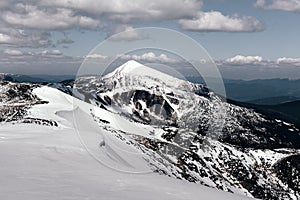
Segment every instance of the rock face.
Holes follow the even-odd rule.
[[[299,193],[300,191],[300,155],[292,155],[288,157],[286,157],[278,161],[273,167],[273,168],[275,172],[282,182],[286,184],[291,188],[297,192]]]
[[[73,83],[69,81],[64,83],[52,84],[52,86],[98,107],[105,113],[109,113],[110,117],[100,116],[95,113],[91,113],[94,119],[102,129],[129,145],[141,149],[147,156],[149,165],[153,167],[153,171],[166,175],[230,192],[262,199],[300,199],[299,180],[300,131],[294,125],[275,119],[270,116],[264,116],[251,110],[228,103],[222,98],[204,86],[181,80],[142,65],[134,61],[130,61],[103,77],[80,77]],[[14,83],[2,81],[0,85],[0,118],[1,122],[36,123],[52,126],[57,126],[57,122],[46,119],[33,119],[28,116],[28,109],[33,105],[46,103],[32,93],[32,89],[40,86],[35,84]],[[115,123],[115,119],[122,119],[122,123]],[[99,141],[101,147],[106,144]],[[127,126],[136,127],[128,130]]]
[[[31,92],[35,88],[40,86],[36,84],[26,83],[16,83],[5,81],[0,81],[0,122],[26,123],[33,123],[52,126],[57,126],[57,123],[54,121],[43,119],[32,118],[27,116],[28,112],[28,109],[34,105],[48,103],[43,101]]]

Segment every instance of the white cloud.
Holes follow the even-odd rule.
[[[255,66],[259,67],[276,68],[290,66],[288,67],[296,66],[300,66],[300,58],[295,58],[281,57],[275,60],[267,60],[260,56],[250,56],[236,55],[236,56],[223,60],[216,61],[216,63],[220,66]]]
[[[168,63],[172,63],[176,62],[176,60],[172,58],[171,58],[164,54],[156,55],[155,53],[151,52],[140,55],[121,55],[120,58],[123,59],[130,60],[132,59],[138,61],[151,62]]]
[[[59,50],[53,50],[51,51],[45,50],[41,52],[37,52],[36,55],[51,56],[61,56],[64,54]]]
[[[253,4],[257,7],[258,7],[269,10],[282,10],[287,11],[300,12],[300,0],[272,0],[268,1],[264,0],[257,0],[255,4]]]
[[[23,54],[23,52],[19,50],[11,49],[7,49],[3,51],[3,53],[11,56],[22,56]]]
[[[63,8],[43,9],[37,6],[33,5],[21,4],[20,3],[16,5],[15,4],[16,10],[12,11],[8,10],[9,11],[2,11],[0,15],[3,21],[11,25],[20,26],[24,28],[38,29],[49,30],[63,30],[72,28],[77,27],[87,29],[93,29],[98,28],[104,26],[99,20],[93,19],[89,17],[80,15],[76,15],[76,13],[71,10]]]
[[[16,62],[38,65],[39,63],[41,68],[45,65],[43,64],[56,63],[62,63],[64,62],[69,63],[73,62],[80,63],[82,62],[82,58],[67,56],[61,52],[62,51],[56,49],[52,50],[34,51],[23,51],[11,49],[5,49],[7,50],[0,51],[0,63],[7,63],[8,65],[12,65],[18,63]]]
[[[30,73],[37,74],[66,74],[75,73],[80,65],[84,59],[77,57],[73,57],[65,55],[59,50],[56,49],[52,50],[47,50],[41,51],[37,50],[33,51],[27,51],[13,50],[9,49],[7,50],[0,51],[0,71],[9,73],[22,74],[26,74]],[[21,56],[16,56],[17,53]]]
[[[51,34],[47,32],[41,32],[37,31],[35,32],[27,31],[20,29],[9,28],[0,26],[0,45],[16,47],[29,47],[33,48],[44,47],[50,46],[52,43],[51,38],[50,40]]]
[[[134,2],[126,3],[122,0],[112,0],[108,1],[98,0],[76,0],[72,1],[68,0],[29,0],[25,1],[13,0],[2,0],[0,3],[0,45],[18,47],[46,47],[54,44],[49,37],[44,34],[45,31],[59,31],[70,30],[75,28],[93,30],[99,30],[107,25],[101,21],[114,24],[142,21],[149,20],[149,21],[158,20],[170,20],[193,17],[202,6],[202,0],[187,0],[181,1],[167,0],[163,1],[159,0],[154,0],[150,2],[146,0],[141,0]],[[128,32],[116,36],[114,40],[129,40],[142,39],[145,37],[136,31],[129,25],[122,25],[111,31],[110,35],[118,32],[122,29]],[[72,40],[60,39],[55,44],[70,44]]]
[[[283,57],[276,59],[272,60],[264,59],[260,56],[237,56],[223,60],[216,61],[218,64],[219,69],[223,77],[228,78],[253,80],[254,79],[263,79],[278,78],[282,78],[299,79],[300,77],[299,71],[300,63],[300,58],[291,58]]]
[[[124,41],[141,40],[147,38],[147,36],[140,30],[134,29],[132,26],[128,25],[117,25],[110,31],[109,36],[109,40],[116,41]]]
[[[152,52],[148,52],[141,55],[131,54],[125,54],[127,55],[122,54],[114,56],[113,57],[96,53],[92,54],[90,54],[84,57],[85,59],[94,60],[104,60],[108,58],[112,58],[116,60],[119,59],[121,59],[123,63],[124,59],[125,61],[130,60],[135,60],[140,62],[159,63],[173,63],[177,62],[177,60],[169,57],[165,54],[156,55],[156,54]]]
[[[5,43],[9,42],[10,38],[10,36],[4,33],[0,33],[0,43]]]
[[[239,55],[235,56],[231,58],[226,59],[224,63],[226,64],[235,65],[242,65],[257,64],[261,64],[263,62],[263,58],[260,56],[248,56]]]
[[[92,59],[103,60],[107,58],[108,56],[103,55],[99,54],[90,54],[84,57],[87,59]]]
[[[196,18],[192,19],[183,19],[179,20],[180,27],[186,30],[197,31],[213,31],[236,32],[250,32],[259,31],[263,30],[262,24],[256,19],[252,17],[248,16],[245,16],[241,17],[237,15],[233,15],[229,16],[224,15],[220,12],[216,11],[213,11],[209,12],[199,12]]]
[[[216,31],[245,32],[258,31],[262,29],[260,22],[256,19],[251,17],[240,17],[236,15],[230,16],[226,16],[219,12],[200,12],[202,7],[202,0],[154,0],[150,1],[146,0],[141,0],[124,3],[124,0],[110,0],[108,1],[100,0],[27,0],[2,0],[0,3],[0,45],[19,47],[46,47],[51,45],[68,44],[73,42],[70,38],[65,38],[58,40],[53,44],[50,38],[45,32],[72,30],[73,29],[97,30],[102,29],[108,32],[108,36],[118,33],[122,31],[127,31],[112,38],[112,40],[139,40],[147,37],[132,27],[136,22],[172,20],[179,20],[181,27],[188,30],[201,31]],[[107,28],[108,24],[123,24],[116,26],[112,29]],[[3,31],[4,28],[11,31]]]
[[[28,57],[35,57],[33,56],[42,57],[40,56],[47,57],[51,57],[56,56],[54,57],[60,56],[64,56],[62,51],[56,49],[52,50],[34,51],[23,51],[15,49],[7,49],[2,51],[5,55],[12,56],[23,56],[23,58]]]
[[[280,65],[281,64],[288,64],[298,66],[300,66],[300,58],[294,58],[280,57],[282,58],[278,58],[276,62],[276,63]]]
[[[43,6],[52,7],[57,7],[66,8],[98,16],[105,16],[111,19],[119,20],[124,22],[146,20],[155,20],[176,19],[193,16],[200,9],[202,5],[202,0],[176,0],[178,1],[170,0],[154,0],[150,1],[146,0],[140,0],[132,2],[125,3],[124,0],[111,0],[107,1],[101,0],[79,0],[75,1],[65,0],[40,0],[39,4]]]
[[[149,2],[148,0],[140,0],[133,2],[124,2],[124,0],[111,0],[107,1],[99,0],[50,0],[29,0],[25,1],[7,0],[2,0],[0,3],[0,20],[2,20],[8,24],[26,28],[49,30],[62,30],[71,29],[75,27],[79,27],[83,29],[91,29],[100,28],[104,26],[100,19],[108,20],[107,19],[125,22],[132,22],[150,20],[168,20],[177,19],[194,16],[199,9],[201,9],[202,4],[202,0],[176,0],[178,1],[170,0],[153,0]]]

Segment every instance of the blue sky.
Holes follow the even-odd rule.
[[[7,0],[0,2],[0,72],[4,72],[24,74],[74,74],[87,54],[99,43],[115,33],[131,30],[131,35],[124,37],[120,40],[132,41],[142,39],[132,28],[149,27],[158,27],[169,28],[186,34],[201,44],[216,62],[222,74],[227,78],[245,79],[268,78],[300,78],[300,0],[249,0],[245,1],[235,0],[188,0],[184,1],[174,0],[155,0],[150,2],[145,0],[130,1],[118,0],[105,1],[79,0],[29,0],[25,1],[19,0]]]

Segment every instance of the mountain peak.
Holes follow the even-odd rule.
[[[109,73],[103,77],[108,78],[115,76],[122,76],[126,74],[136,74],[146,70],[147,71],[152,69],[134,60],[130,60],[118,67],[110,73]]]
[[[136,76],[143,77],[143,79],[147,77],[149,80],[149,78],[153,80],[160,80],[164,83],[168,85],[172,85],[174,86],[183,84],[185,81],[181,79],[179,79],[173,76],[161,71],[144,65],[134,60],[130,60],[125,63],[119,67],[117,68],[112,72],[103,77],[106,78],[119,77],[130,76]]]
[[[125,63],[122,65],[142,65],[142,64],[134,60],[130,60]]]
[[[126,73],[132,72],[132,71],[142,67],[143,68],[149,68],[145,66],[138,62],[134,60],[130,60],[128,61],[116,69],[117,72],[121,72]]]

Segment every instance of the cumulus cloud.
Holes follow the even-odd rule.
[[[129,60],[135,60],[140,62],[159,63],[176,63],[179,61],[175,59],[170,57],[165,54],[162,53],[158,55],[152,52],[148,52],[140,55],[134,54],[122,54],[114,56],[110,56],[104,55],[97,53],[90,54],[86,56],[83,57],[83,58],[91,60],[96,60],[100,61],[102,60],[109,59],[107,58],[113,59],[119,63],[121,63],[125,62]]]
[[[109,57],[104,55],[98,54],[90,54],[84,57],[87,59],[92,59],[103,60]]]
[[[93,29],[98,28],[104,26],[100,21],[86,16],[78,15],[73,11],[68,9],[62,8],[54,8],[48,9],[50,8],[39,9],[41,8],[35,5],[22,4],[20,3],[15,5],[15,9],[13,10],[2,11],[0,15],[2,20],[7,23],[11,25],[15,25],[24,28],[38,29],[49,30],[63,30],[72,28],[77,27],[87,29]]]
[[[236,32],[252,32],[259,31],[263,30],[263,27],[259,20],[256,19],[250,16],[243,16],[241,17],[237,15],[224,15],[220,12],[216,11],[212,11],[210,12],[199,12],[195,18],[191,19],[182,19],[178,22],[181,27],[182,28],[186,30],[197,31],[213,31]]]
[[[0,43],[6,43],[10,40],[10,36],[4,33],[0,33]]]
[[[82,62],[82,58],[78,57],[73,57],[65,55],[61,51],[56,49],[52,50],[46,50],[24,51],[26,50],[21,51],[18,49],[7,49],[0,52],[0,71],[5,73],[24,74],[74,74]]]
[[[17,29],[4,27],[0,27],[0,45],[16,47],[29,47],[33,48],[44,47],[50,46],[52,44],[52,40],[50,39],[51,35],[49,32],[45,32],[37,31],[34,32],[21,29]]]
[[[82,61],[82,58],[73,57],[65,55],[59,50],[55,49],[54,50],[32,51],[21,51],[17,49],[5,49],[7,50],[0,51],[0,63],[4,64],[4,63],[8,66],[13,66],[14,68],[14,64],[18,63],[22,63],[27,65],[31,64],[38,65],[42,68],[47,64],[52,63],[64,63],[62,62],[70,63],[75,62]]]
[[[36,56],[37,57],[54,57],[52,56],[59,57],[57,56],[61,57],[65,56],[61,51],[56,49],[52,50],[34,51],[23,51],[16,49],[6,49],[2,51],[3,54],[9,56],[22,56],[23,58],[27,57],[31,57],[32,58]]]
[[[230,16],[226,16],[219,12],[199,12],[202,7],[202,0],[163,0],[153,0],[149,2],[148,0],[141,0],[124,4],[124,0],[112,0],[108,1],[98,0],[29,0],[25,1],[21,0],[4,0],[0,2],[0,45],[4,45],[18,47],[47,47],[51,45],[70,44],[75,42],[67,37],[58,40],[53,43],[49,37],[45,35],[46,32],[71,30],[75,29],[86,30],[99,30],[108,31],[107,36],[126,31],[110,39],[117,41],[122,40],[128,41],[144,39],[148,36],[143,35],[140,31],[134,30],[132,26],[137,22],[144,21],[149,21],[178,20],[182,28],[187,30],[202,31],[214,31],[247,32],[263,30],[259,20],[248,16],[240,17],[236,15]],[[109,30],[107,24],[120,24]],[[3,28],[11,30],[4,32]]]
[[[282,78],[300,79],[299,72],[300,62],[300,58],[292,58],[282,57],[277,59],[271,60],[264,59],[260,56],[234,56],[234,57],[222,60],[217,61],[219,69],[223,77],[230,78],[247,79],[251,80],[256,79]]]
[[[51,51],[45,50],[43,51],[35,53],[38,55],[49,56],[61,56],[64,54],[59,50],[53,50]]]
[[[123,25],[118,25],[113,28],[108,34],[109,40],[116,41],[125,41],[140,40],[145,39],[148,37],[140,30],[135,29],[131,26],[129,25],[125,25],[121,24]]]
[[[245,65],[262,64],[264,60],[263,59],[261,56],[249,56],[237,55],[231,58],[226,59],[223,63],[225,64],[234,65]]]
[[[66,0],[29,0],[27,1],[5,0],[0,2],[0,19],[6,23],[12,25],[25,28],[49,30],[62,30],[71,29],[77,27],[84,29],[90,29],[101,28],[105,25],[99,20],[102,19],[107,20],[107,19],[124,22],[132,22],[150,20],[171,20],[194,16],[197,11],[202,8],[202,0],[187,0],[174,2],[174,0],[153,0],[150,2],[146,0],[141,0],[130,3],[126,3],[122,0],[112,0],[108,1],[98,0],[76,0],[72,1]]]
[[[250,67],[248,66],[266,67],[270,68],[287,67],[285,66],[292,67],[296,67],[300,66],[300,58],[295,58],[281,57],[275,60],[267,60],[260,56],[250,56],[236,55],[236,56],[222,60],[216,61],[216,63],[220,66],[245,66]]]
[[[3,53],[11,56],[22,56],[23,54],[23,52],[19,50],[11,49],[7,49],[3,51]]]
[[[276,63],[280,65],[281,64],[287,64],[291,65],[300,66],[300,58],[294,58],[280,57],[282,58],[278,58],[276,62]]]
[[[75,1],[63,0],[54,0],[50,1],[46,0],[40,0],[38,4],[48,7],[58,7],[70,9],[80,12],[87,13],[98,16],[105,16],[108,18],[117,20],[125,22],[133,21],[148,20],[156,20],[177,19],[185,17],[191,17],[200,9],[202,5],[202,1],[198,0],[186,0],[182,1],[166,0],[163,1],[159,0],[154,0],[150,1],[146,0],[142,0],[136,1],[132,3],[126,3],[122,0],[112,0],[108,1],[98,0],[79,0]]]
[[[120,55],[120,58],[126,60],[133,60],[147,62],[151,62],[156,63],[154,62],[163,63],[172,63],[176,62],[176,60],[172,58],[171,58],[164,54],[156,55],[156,54],[152,52],[150,52],[140,55]]]
[[[230,66],[234,67],[238,66],[248,68],[246,67],[251,67],[266,68],[264,69],[271,68],[278,68],[291,67],[289,68],[296,67],[300,67],[300,58],[295,58],[281,57],[277,59],[273,60],[267,60],[260,56],[246,56],[238,55],[233,57],[222,60],[220,60],[216,61],[217,65],[221,67],[226,67]]]
[[[259,7],[268,10],[280,10],[287,11],[300,12],[300,0],[268,0],[270,1],[262,0],[257,0],[255,4],[254,5],[255,7]]]
[[[167,0],[163,1],[159,0],[154,0],[150,2],[145,0],[140,0],[133,3],[126,3],[122,0],[112,0],[108,1],[98,0],[76,0],[72,1],[66,0],[30,0],[26,1],[8,0],[4,0],[0,2],[0,45],[19,47],[45,47],[54,45],[50,38],[44,34],[45,32],[71,30],[77,28],[87,30],[105,30],[106,24],[101,21],[116,24],[133,23],[138,21],[169,20],[192,17],[202,7],[202,0],[187,0],[181,1]],[[119,25],[109,33],[110,35],[125,30],[126,33],[118,35],[114,40],[129,40],[142,39],[145,37],[133,29],[131,25]],[[56,41],[56,44],[69,44],[73,42],[70,38],[64,38]]]

